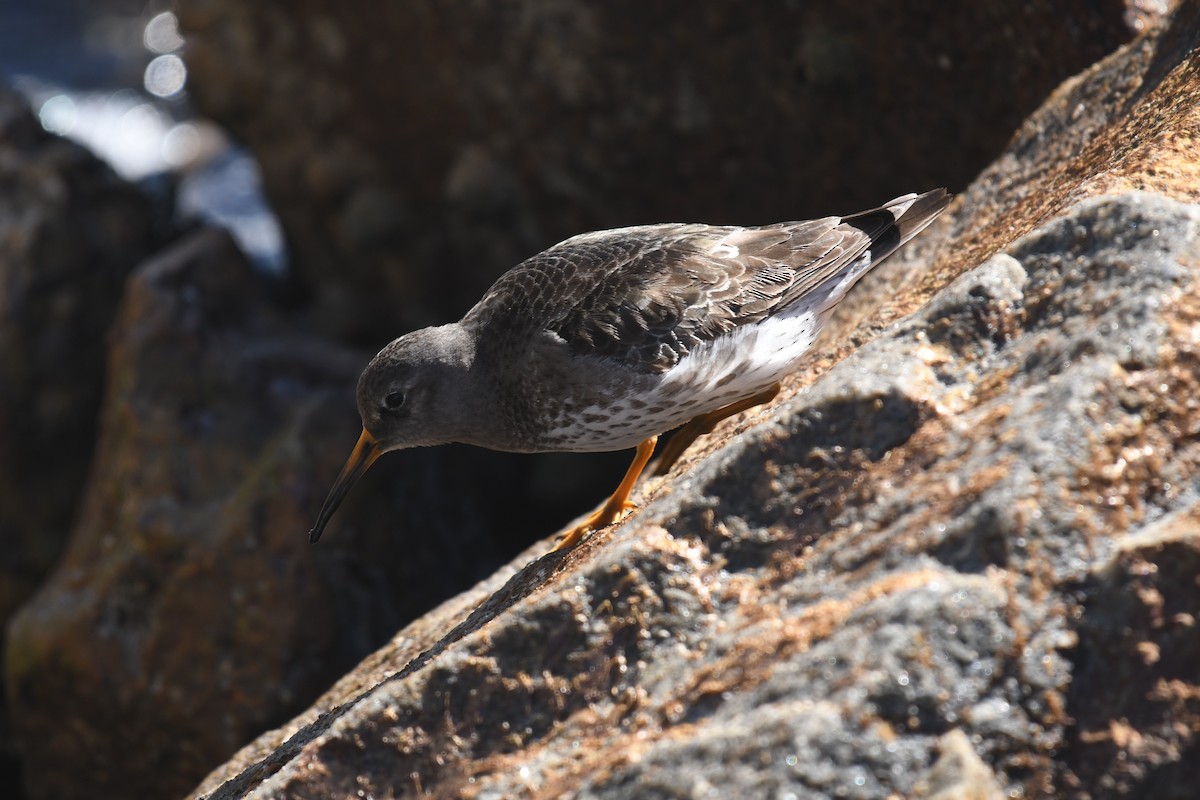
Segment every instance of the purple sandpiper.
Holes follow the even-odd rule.
[[[332,488],[309,535],[314,543],[353,484],[383,452],[457,441],[510,452],[636,450],[636,456],[616,491],[598,510],[565,534],[555,549],[572,548],[585,534],[613,523],[630,507],[629,494],[652,455],[659,435],[683,424],[666,448],[656,469],[664,473],[697,436],[709,432],[720,419],[771,399],[816,338],[832,309],[863,275],[931,223],[950,201],[945,189],[902,196],[876,209],[848,216],[752,227],[658,224],[587,233],[563,241],[506,272],[460,322],[409,332],[384,347],[365,369],[356,388],[363,433]]]

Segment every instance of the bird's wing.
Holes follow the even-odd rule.
[[[759,321],[806,297],[851,266],[878,241],[872,262],[880,260],[924,225],[907,232],[897,222],[915,199],[908,195],[883,208],[844,218],[837,217],[749,228],[667,224],[604,231],[573,237],[531,258],[506,273],[464,319],[464,323],[541,329],[558,338],[574,353],[610,358],[633,370],[648,373],[664,373],[699,344],[717,338],[739,326]],[[943,200],[929,219],[945,206]],[[829,297],[829,306],[841,297]]]

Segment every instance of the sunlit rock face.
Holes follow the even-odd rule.
[[[36,554],[51,572],[6,629],[6,690],[30,798],[177,797],[190,790],[211,797],[510,796],[1164,796],[1192,797],[1196,744],[1196,363],[1197,7],[1065,84],[1023,125],[1006,97],[1034,102],[1059,79],[1126,36],[1118,3],[1055,26],[1014,21],[974,3],[965,35],[945,34],[943,14],[873,15],[861,3],[817,28],[759,19],[637,13],[538,4],[464,29],[409,4],[386,4],[378,14],[187,0],[182,11],[197,42],[187,85],[258,146],[305,255],[310,298],[266,288],[225,236],[201,229],[118,271],[90,237],[111,229],[136,242],[145,202],[68,145],[43,137],[29,116],[0,114],[15,164],[28,163],[1,247],[28,245],[29,220],[64,217],[0,296],[30,281],[49,301],[36,315],[20,314],[0,392],[54,390],[33,416],[0,411],[0,449],[49,419],[54,436],[94,419],[95,458],[62,462],[79,498],[50,509],[69,521],[70,542]],[[671,476],[641,486],[631,519],[549,559],[542,541],[470,591],[412,618],[493,569],[495,526],[534,512],[564,520],[602,492],[546,513],[582,471],[571,458],[541,472],[542,502],[529,502],[509,465],[482,451],[426,449],[381,461],[314,550],[305,531],[357,433],[352,384],[368,355],[331,338],[384,335],[456,316],[501,269],[551,239],[589,227],[652,219],[763,220],[855,209],[899,192],[967,179],[1009,138],[1011,143],[944,218],[846,301],[823,343],[771,407],[730,421],[700,441]],[[106,359],[102,389],[89,379],[63,389],[70,353]],[[50,490],[21,484],[0,512],[50,508]],[[92,271],[42,270],[79,247]],[[367,62],[394,58],[422,63],[383,76]],[[855,45],[872,24],[883,27],[885,45]],[[883,76],[896,81],[884,98],[865,93]],[[407,25],[401,38],[382,34],[398,14]],[[550,530],[516,522],[527,542]],[[107,306],[115,327],[86,317]]]
[[[1200,168],[1194,154],[1200,122],[1200,6],[1182,5],[1171,25],[1136,41],[1059,88],[1018,130],[1009,147],[915,245],[863,281],[819,354],[788,383],[775,407],[723,425],[670,475],[635,494],[641,510],[567,554],[524,555],[502,572],[409,626],[296,719],[257,740],[207,779],[192,796],[214,798],[395,796],[480,797],[1191,797],[1200,778],[1199,637],[1200,509]]]

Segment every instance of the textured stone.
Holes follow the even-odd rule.
[[[33,797],[177,796],[241,742],[275,724],[201,785],[212,797],[511,796],[867,796],[949,793],[1185,797],[1196,781],[1195,541],[1197,409],[1196,206],[1196,158],[1200,5],[1189,3],[1172,22],[1060,87],[946,218],[854,293],[825,343],[772,407],[725,423],[669,475],[640,489],[641,512],[570,553],[542,557],[544,542],[483,583],[414,621],[289,723],[283,721],[415,612],[472,576],[489,557],[483,529],[507,511],[476,506],[453,448],[406,453],[380,463],[317,551],[304,545],[304,530],[355,434],[350,387],[365,358],[299,334],[272,306],[224,237],[203,232],[133,276],[113,337],[100,447],[69,550],[56,573],[10,625],[7,686]],[[308,316],[342,303],[363,321],[333,318],[335,332],[447,319],[478,293],[462,275],[491,275],[566,228],[611,224],[668,207],[691,219],[718,194],[748,220],[829,211],[836,198],[814,178],[785,196],[765,183],[805,171],[787,162],[811,127],[862,159],[822,158],[869,203],[898,165],[953,171],[959,136],[911,124],[903,94],[864,104],[870,122],[783,109],[767,131],[748,113],[733,177],[709,184],[682,170],[729,166],[663,119],[719,133],[730,120],[655,106],[653,81],[613,77],[617,50],[589,51],[579,20],[607,20],[594,41],[644,43],[646,63],[665,76],[661,54],[721,40],[704,51],[742,94],[778,87],[719,64],[753,35],[764,45],[755,64],[771,70],[780,46],[758,19],[702,19],[688,40],[679,20],[570,6],[476,10],[483,27],[457,29],[449,6],[432,37],[419,24],[389,39],[387,20],[430,19],[424,6],[393,5],[344,25],[341,9],[244,9],[191,0],[195,88],[205,103],[290,110],[279,135],[246,119],[241,131],[268,156],[268,182],[291,212],[298,249],[345,272],[304,268],[320,297]],[[857,64],[922,80],[931,101],[951,98],[1004,139],[1010,126],[941,91],[917,68],[938,54],[904,25],[847,62],[826,37],[811,37],[795,57],[809,70]],[[1067,33],[1057,50],[1093,47],[1075,20],[1009,28],[984,16],[985,37],[957,37],[1024,88],[1037,84],[996,51]],[[428,62],[398,75],[362,69],[381,54],[367,39]],[[246,66],[257,48],[296,56],[275,70]],[[866,97],[845,74],[813,95]],[[901,156],[880,162],[855,134],[866,132]],[[443,308],[425,304],[433,284],[455,286]],[[478,119],[438,116],[453,97]],[[577,108],[552,124],[540,129],[546,107]],[[880,119],[928,139],[905,144]],[[975,86],[1004,86],[951,62]],[[927,31],[934,19],[911,10],[907,25]],[[380,166],[397,142],[407,163]],[[624,104],[627,116],[583,113]],[[491,471],[498,497],[512,476]]]
[[[982,796],[1191,797],[1199,777],[1195,635],[1200,447],[1200,182],[1194,180],[1199,88],[1200,4],[1182,4],[1169,27],[1136,42],[1060,88],[942,221],[855,292],[826,348],[795,376],[775,405],[723,424],[669,475],[639,488],[640,511],[567,554],[552,553],[526,564],[533,553],[403,630],[302,715],[256,741],[206,780],[193,795],[214,798],[399,797],[885,797],[976,790]]]
[[[200,110],[229,127],[262,163],[265,189],[282,220],[296,273],[308,292],[299,309],[313,330],[376,349],[409,329],[458,319],[502,271],[552,243],[579,232],[636,223],[682,221],[754,224],[865,209],[902,193],[947,185],[957,191],[999,152],[1015,127],[1057,84],[1130,38],[1126,3],[1104,0],[1073,15],[1048,2],[905,3],[902,9],[887,1],[696,6],[686,0],[639,2],[409,2],[376,4],[368,10],[344,3],[182,0],[177,7],[188,40],[189,92]],[[600,498],[627,456],[521,457],[481,455],[508,484],[496,513],[504,543],[514,551],[559,525],[565,515]],[[492,494],[464,483],[466,493]]]
[[[352,501],[344,524],[320,549],[307,546],[305,532],[355,433],[352,386],[367,357],[297,333],[277,311],[225,233],[200,231],[137,270],[130,280],[111,337],[108,377],[97,455],[70,544],[55,572],[13,618],[8,634],[7,692],[30,798],[177,797],[248,738],[304,708],[322,688],[448,590],[468,585],[495,565],[478,509],[444,489],[455,469],[452,454],[429,449],[392,465]]]
[[[1005,797],[992,772],[975,751],[968,737],[959,729],[954,729],[939,739],[939,756],[923,782],[918,782],[915,793],[916,797],[931,800],[1000,800]]]
[[[1073,772],[1091,777],[1095,796],[1180,796],[1180,788],[1196,785],[1200,755],[1200,639],[1197,635],[1197,613],[1200,609],[1200,506],[1193,505],[1168,514],[1124,540],[1109,560],[1096,566],[1087,585],[1088,598],[1080,624],[1080,643],[1072,659],[1076,667],[1068,703],[1076,723],[1072,731],[1070,755]],[[1123,456],[1110,467],[1107,478],[1119,477],[1156,453],[1135,451],[1132,464]]]
[[[126,274],[169,237],[168,215],[79,146],[46,134],[20,97],[0,83],[0,543],[0,628],[47,574],[64,546],[93,449],[103,380],[104,337],[114,315]],[[5,763],[12,755],[4,698],[0,695],[0,794],[7,795]]]
[[[200,789],[211,798],[388,797],[423,791],[437,797],[904,796],[944,788],[951,765],[931,769],[952,730],[961,730],[986,770],[967,769],[972,786],[1043,796],[1097,788],[1113,760],[1074,750],[1076,701],[1106,722],[1130,684],[1096,677],[1078,697],[1072,679],[1104,668],[1117,653],[1133,667],[1148,651],[1120,620],[1136,615],[1163,646],[1190,633],[1182,614],[1197,611],[1191,556],[1160,581],[1158,611],[1122,575],[1145,574],[1134,562],[1165,539],[1190,552],[1196,531],[1163,521],[1195,504],[1200,356],[1193,282],[1200,267],[1200,209],[1147,193],[1086,200],[943,288],[921,311],[882,334],[710,455],[642,492],[643,508],[623,526],[595,536],[570,555],[550,553],[515,573],[506,570],[405,631],[331,690],[314,708],[251,747]],[[1123,797],[1153,785],[1161,796],[1185,796],[1195,780],[1194,725],[1167,725],[1171,708],[1189,708],[1200,682],[1187,649],[1128,702],[1160,700],[1149,713],[1155,745],[1122,750]],[[1153,766],[1162,781],[1136,783]]]

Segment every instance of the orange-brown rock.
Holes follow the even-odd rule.
[[[312,516],[355,435],[353,384],[366,356],[296,332],[270,303],[266,291],[224,233],[201,230],[137,269],[129,281],[111,336],[108,377],[97,455],[70,544],[56,570],[14,617],[8,631],[7,696],[31,798],[178,797],[251,736],[301,710],[327,684],[450,588],[467,586],[494,563],[480,510],[443,488],[456,473],[451,454],[430,449],[393,464],[352,500],[348,516],[318,549],[305,543]]]
[[[112,335],[99,447],[69,547],[58,569],[8,627],[7,686],[31,798],[178,797],[242,743],[272,726],[196,789],[207,797],[918,796],[1184,796],[1196,785],[1197,446],[1196,159],[1200,5],[1183,3],[1168,29],[1154,31],[1059,87],[943,220],[857,290],[824,344],[773,405],[723,424],[668,475],[639,489],[640,512],[564,555],[533,548],[481,584],[400,628],[430,603],[474,579],[489,559],[490,526],[507,521],[510,475],[442,448],[392,456],[363,484],[315,551],[303,534],[356,433],[351,385],[365,358],[304,331],[319,317],[327,333],[376,332],[453,317],[499,269],[563,233],[638,219],[751,221],[851,209],[908,189],[967,179],[1051,85],[1124,39],[1122,3],[1070,18],[1046,4],[976,4],[960,18],[908,6],[903,24],[860,3],[834,24],[834,6],[713,17],[578,6],[475,6],[477,29],[453,25],[454,7],[389,4],[377,11],[187,0],[194,94],[257,147],[316,301],[286,319],[223,236],[201,231],[133,273]],[[107,220],[105,205],[78,218]]]
[[[46,133],[21,97],[0,82],[0,629],[48,574],[66,541],[95,444],[97,411],[103,387],[104,336],[116,310],[126,275],[141,261],[170,238],[169,210],[155,207],[148,196],[120,180],[86,149]],[[0,795],[9,796],[18,789],[7,784],[14,747],[8,732],[6,701],[0,693]]]
[[[865,281],[826,350],[797,375],[776,405],[724,424],[668,477],[642,486],[639,512],[568,553],[525,554],[492,578],[413,623],[294,720],[257,740],[206,779],[194,796],[211,798],[446,797],[1059,797],[1191,797],[1200,780],[1199,528],[1200,468],[1200,185],[1194,180],[1200,82],[1200,4],[1182,3],[1172,21],[1061,86],[927,237]]]

